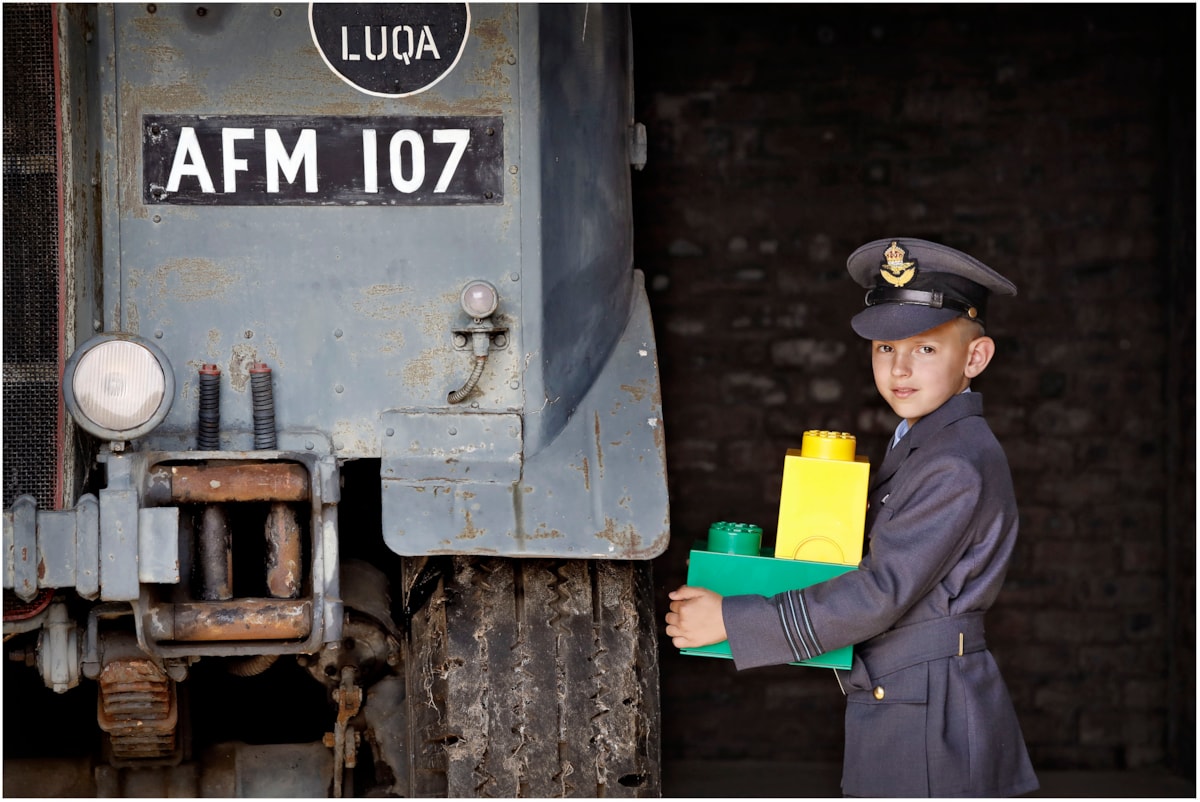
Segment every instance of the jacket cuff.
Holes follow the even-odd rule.
[[[797,633],[789,622],[796,617],[803,621],[803,602],[799,592],[795,591],[768,598],[757,595],[727,596],[722,600],[722,616],[735,666],[739,670],[770,665],[779,665],[809,659],[821,653],[814,637],[797,637]],[[788,598],[792,592],[798,598]]]

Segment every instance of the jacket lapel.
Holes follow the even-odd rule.
[[[982,414],[982,395],[972,391],[954,396],[932,413],[919,420],[898,443],[887,451],[869,486],[872,493],[891,478],[911,452],[919,448],[922,443],[936,432],[962,418]]]

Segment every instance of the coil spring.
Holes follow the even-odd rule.
[[[258,363],[250,368],[250,373],[253,409],[254,445],[255,450],[271,450],[276,448],[275,414],[272,387],[272,371],[266,364]]]
[[[220,450],[220,371],[217,365],[205,364],[199,369],[199,412],[197,446],[198,450]]]

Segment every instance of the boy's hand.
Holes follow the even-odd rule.
[[[722,596],[708,589],[684,585],[668,594],[671,600],[665,619],[667,624],[666,633],[676,648],[694,648],[719,643],[727,639],[722,612]]]

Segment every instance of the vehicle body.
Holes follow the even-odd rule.
[[[638,796],[659,794],[657,661],[649,560],[665,549],[669,533],[661,400],[649,306],[632,254],[630,171],[644,160],[644,132],[633,120],[628,9],[610,4],[154,4],[5,6],[5,243],[5,345],[5,791],[58,784],[63,795],[265,795]],[[10,110],[10,76],[27,103]]]

